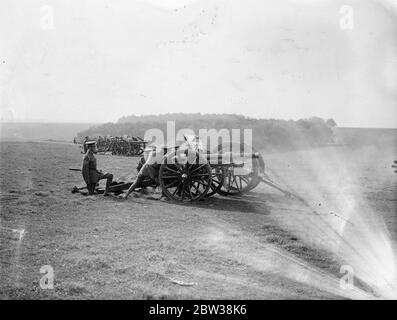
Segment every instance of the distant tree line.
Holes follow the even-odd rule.
[[[100,136],[121,136],[126,135],[144,137],[146,130],[153,128],[157,128],[162,130],[166,136],[166,127],[167,121],[175,121],[176,131],[185,128],[192,129],[197,135],[200,129],[214,129],[218,130],[223,129],[253,129],[253,146],[258,149],[262,150],[281,149],[296,149],[319,146],[334,142],[333,128],[336,126],[336,122],[332,119],[325,120],[321,118],[315,117],[297,120],[261,119],[256,119],[234,114],[192,114],[174,113],[172,114],[137,116],[136,115],[121,117],[117,123],[107,123],[97,126],[90,127],[89,129],[78,133],[79,138],[87,136],[91,137]]]

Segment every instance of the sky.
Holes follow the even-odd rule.
[[[174,112],[235,113],[258,118],[298,119],[314,116],[335,119],[339,126],[397,128],[397,1],[393,0],[178,0],[46,0],[3,0],[0,15],[0,116],[2,121],[93,122],[113,122],[125,115],[153,114]]]

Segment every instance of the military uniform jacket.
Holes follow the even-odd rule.
[[[92,153],[88,153],[84,156],[83,163],[82,172],[83,178],[87,185],[90,184],[95,184],[99,181],[100,173],[97,169],[97,161],[95,157]]]

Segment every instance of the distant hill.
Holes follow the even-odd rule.
[[[254,119],[232,114],[223,115],[180,114],[181,113],[150,116],[135,116],[123,117],[116,123],[109,123],[98,125],[87,123],[0,123],[0,140],[51,140],[72,142],[76,134],[80,137],[88,136],[93,137],[101,135],[122,136],[126,134],[133,136],[144,136],[146,130],[153,128],[158,128],[166,132],[166,121],[176,119],[176,129],[185,128],[192,128],[196,133],[201,128],[213,128],[217,129],[228,128],[253,128],[254,147],[261,149],[282,149],[301,148],[309,146],[321,146],[333,143],[355,145],[373,145],[382,146],[397,145],[397,129],[351,128],[333,127],[334,123],[318,118],[303,119],[295,121],[290,120],[262,119]]]
[[[330,118],[327,122],[323,119],[315,117],[297,120],[259,119],[249,118],[242,115],[228,114],[190,114],[176,113],[170,114],[139,116],[134,115],[120,118],[117,123],[108,123],[101,125],[92,127],[78,133],[79,137],[89,136],[92,137],[101,135],[122,136],[126,134],[133,136],[138,136],[143,137],[145,133],[148,129],[156,128],[161,130],[166,134],[166,125],[167,121],[175,121],[177,131],[183,128],[190,128],[197,134],[201,128],[208,129],[253,129],[253,146],[259,149],[283,149],[300,148],[310,146],[317,146],[335,142],[332,127],[337,124]]]
[[[72,142],[77,132],[87,129],[93,125],[92,123],[32,123],[2,122],[0,125],[0,140],[48,140],[50,139],[60,141],[67,141]]]
[[[190,113],[189,114],[183,113],[166,113],[168,114],[150,115],[138,116],[134,115],[126,116],[121,117],[118,121],[118,123],[137,123],[141,122],[148,123],[162,123],[167,121],[188,122],[201,121],[210,122],[219,121],[228,122],[234,123],[244,121],[251,119],[254,120],[253,118],[249,118],[242,115],[232,114],[212,114]]]

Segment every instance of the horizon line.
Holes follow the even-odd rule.
[[[111,123],[116,124],[119,122],[78,122],[64,121],[66,122],[57,121],[53,121],[27,120],[2,121],[1,121],[0,119],[0,125],[3,124],[79,124],[98,125],[102,125],[107,123]],[[389,129],[396,130],[397,128],[397,127],[381,127],[359,126],[341,126],[337,125],[336,128],[355,129]],[[257,119],[258,120],[283,120],[288,121],[293,119],[285,120],[287,119],[279,119],[271,118],[267,119],[265,118]],[[135,123],[133,122],[122,122],[125,123]],[[292,120],[295,121],[297,120]]]

